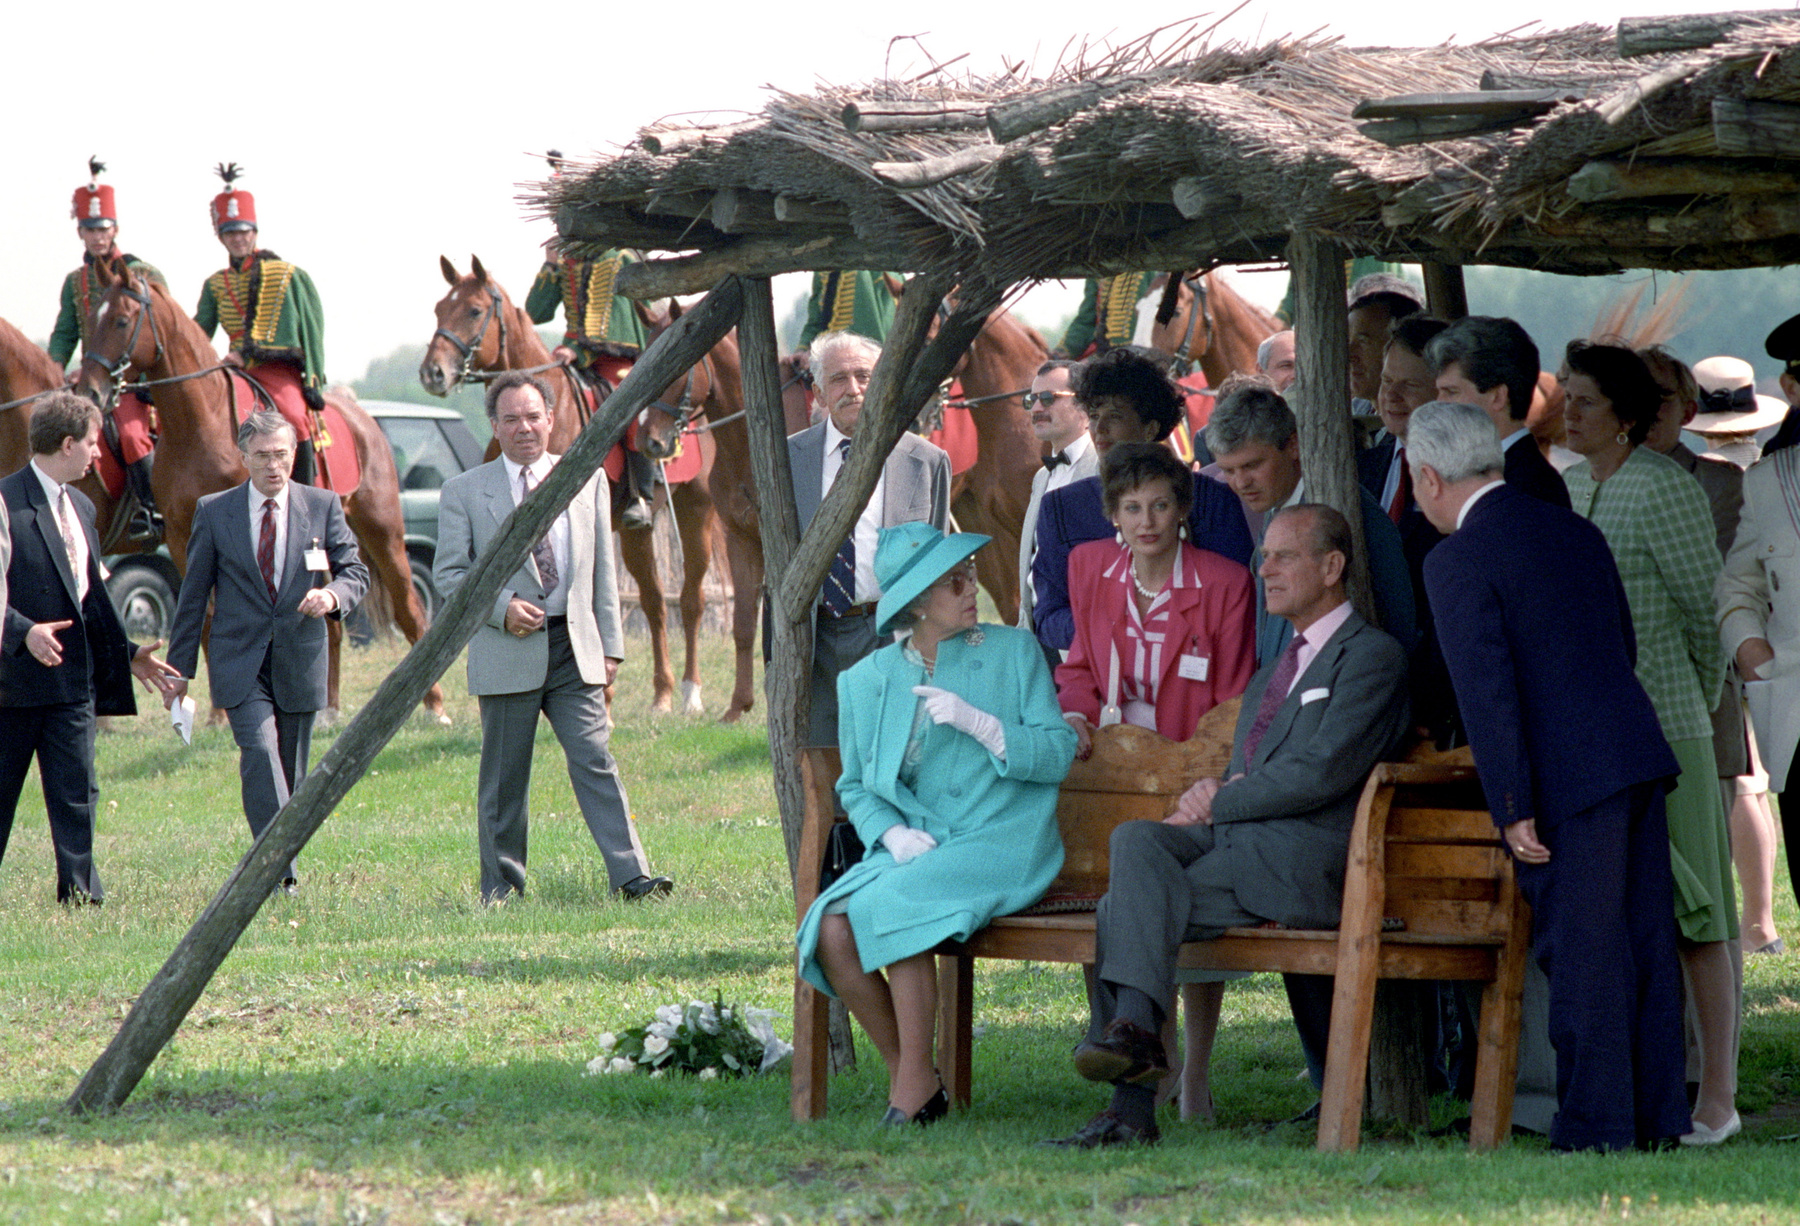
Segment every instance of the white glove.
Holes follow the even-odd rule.
[[[975,707],[957,695],[938,687],[920,685],[912,687],[913,693],[923,699],[927,713],[935,723],[946,724],[970,736],[996,757],[1004,760],[1006,756],[1003,728],[997,718]]]
[[[884,831],[879,840],[892,855],[897,864],[904,864],[937,847],[936,839],[926,832],[903,824],[897,824]]]

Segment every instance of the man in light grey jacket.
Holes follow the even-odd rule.
[[[605,862],[612,890],[629,900],[670,891],[673,881],[650,873],[608,745],[610,722],[604,695],[623,657],[623,624],[619,609],[607,480],[598,470],[510,579],[468,646],[468,686],[481,705],[482,743],[478,788],[478,829],[482,900],[493,903],[524,892],[531,760],[538,715],[546,714],[562,747],[579,807]],[[502,455],[448,481],[441,490],[434,581],[446,597],[453,593],[526,495],[542,483],[560,458],[547,450],[554,423],[547,387],[536,377],[510,372],[492,381],[486,407]]]

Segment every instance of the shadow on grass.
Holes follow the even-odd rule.
[[[422,978],[452,981],[471,978],[526,983],[613,981],[631,983],[713,979],[725,976],[752,978],[788,964],[791,959],[786,950],[775,951],[723,949],[673,953],[665,949],[637,955],[607,948],[583,957],[482,958],[428,962],[413,972]]]

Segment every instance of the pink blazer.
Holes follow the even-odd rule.
[[[1157,732],[1170,740],[1184,741],[1192,735],[1200,717],[1219,703],[1242,694],[1255,671],[1255,585],[1249,569],[1217,554],[1182,543],[1183,567],[1193,586],[1175,590],[1156,701]],[[1127,608],[1132,585],[1104,577],[1107,569],[1129,551],[1108,538],[1081,544],[1069,556],[1069,591],[1075,631],[1068,659],[1055,670],[1059,703],[1064,712],[1077,712],[1097,724],[1107,691],[1114,643],[1118,646],[1122,669],[1128,667]],[[1180,676],[1179,661],[1186,654],[1207,658],[1206,681]]]

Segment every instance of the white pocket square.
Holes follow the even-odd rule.
[[[1300,704],[1303,706],[1328,697],[1330,693],[1329,688],[1314,688],[1303,692],[1300,698]]]

